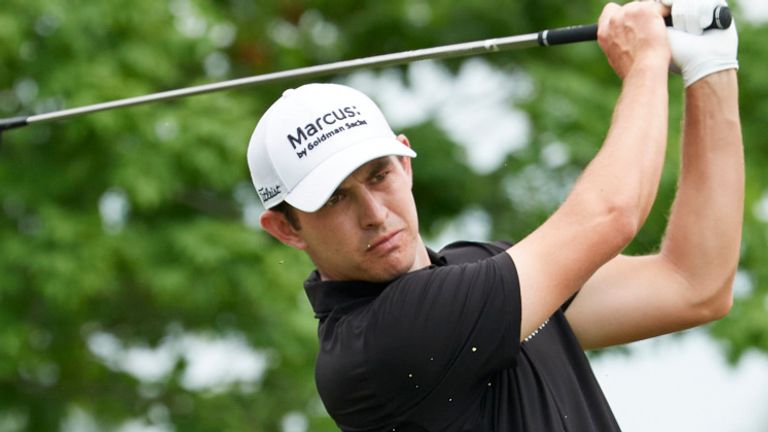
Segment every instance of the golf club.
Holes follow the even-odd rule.
[[[590,24],[551,29],[533,33],[469,42],[374,56],[294,69],[184,88],[79,107],[26,116],[22,116],[0,119],[0,134],[4,130],[101,111],[213,92],[251,85],[269,83],[282,80],[308,78],[345,72],[368,67],[382,67],[402,64],[414,61],[429,59],[443,59],[515,49],[550,46],[597,40],[597,24]],[[712,24],[706,29],[725,29],[730,26],[732,19],[730,10],[724,6],[718,6],[713,12]],[[666,17],[667,26],[671,26],[671,18]]]

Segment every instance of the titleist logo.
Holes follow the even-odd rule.
[[[260,195],[262,202],[266,203],[268,201],[277,196],[281,193],[279,185],[271,187],[262,187],[257,190],[257,193]]]

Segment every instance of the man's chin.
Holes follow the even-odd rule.
[[[411,271],[413,266],[412,263],[413,260],[407,261],[397,260],[399,261],[387,263],[376,269],[369,269],[369,280],[376,282],[387,282],[395,279]]]
[[[416,253],[400,249],[395,253],[376,263],[377,269],[378,270],[371,272],[371,280],[377,282],[384,282],[393,280],[407,273],[429,266],[429,260],[424,249],[424,259],[419,259]]]

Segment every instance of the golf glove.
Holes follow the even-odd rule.
[[[714,12],[717,6],[726,6],[726,0],[658,0],[665,5],[671,7],[671,17],[674,28],[692,34],[702,34],[704,30],[712,24]]]
[[[735,22],[726,30],[709,30],[700,35],[696,35],[673,29],[667,30],[672,54],[673,66],[672,71],[679,71],[682,75],[685,87],[688,87],[700,79],[713,73],[729,69],[738,69],[737,53],[738,39]]]
[[[730,69],[738,69],[737,53],[738,41],[735,19],[727,30],[702,30],[711,24],[714,7],[727,4],[722,0],[660,0],[667,5],[671,5],[674,28],[667,29],[672,55],[673,64],[671,68],[673,72],[681,73],[686,87],[708,75],[720,71]]]

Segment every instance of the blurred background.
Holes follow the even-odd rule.
[[[245,159],[246,144],[260,115],[293,81],[129,108],[6,132],[0,145],[0,432],[36,431],[335,431],[314,389],[315,322],[301,285],[311,268],[307,259],[264,234],[257,225],[261,207],[250,182]],[[4,0],[0,9],[0,117],[33,114],[216,81],[353,58],[595,22],[604,2],[596,0],[451,1],[247,0]],[[620,85],[595,42],[356,72],[323,79],[355,86],[378,100],[396,130],[408,134],[416,151],[414,192],[419,206],[421,227],[430,247],[438,248],[455,239],[521,239],[555,209],[605,136]],[[741,264],[735,285],[735,304],[728,318],[701,329],[589,355],[624,431],[768,431],[768,174],[767,97],[768,5],[762,0],[732,0],[740,29],[741,104],[747,166],[745,222]],[[682,81],[671,78],[670,149],[658,201],[650,218],[628,253],[646,253],[658,247],[674,191],[678,169]]]

